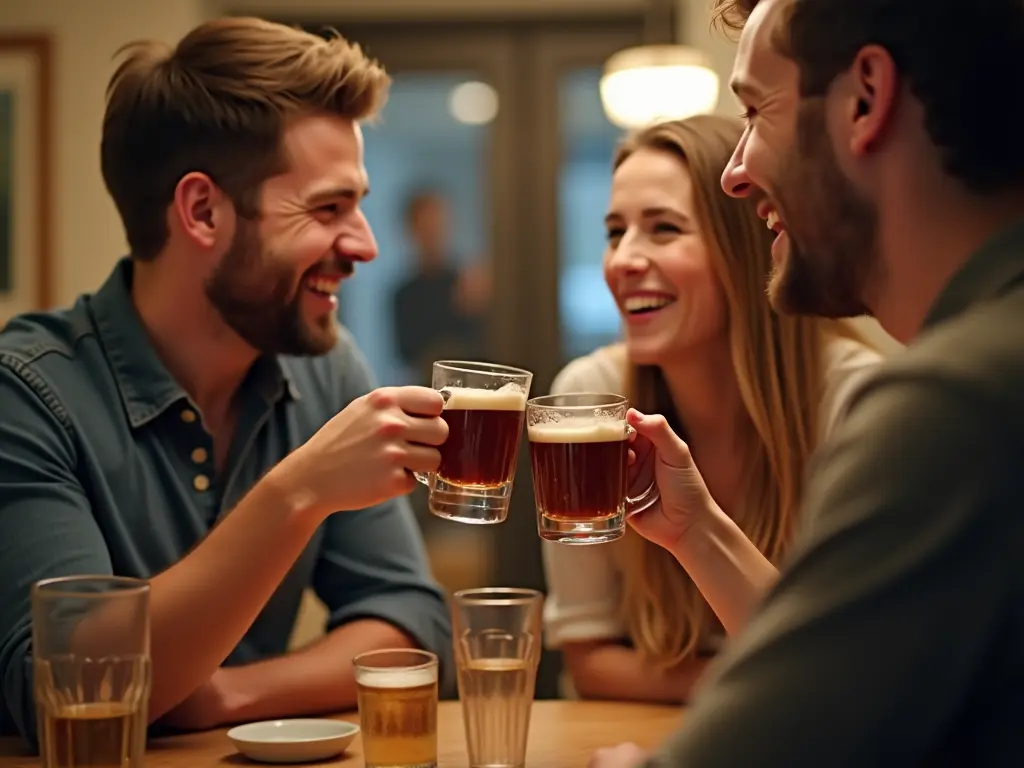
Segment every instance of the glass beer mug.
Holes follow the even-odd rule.
[[[432,386],[446,398],[442,417],[449,426],[449,436],[440,448],[441,462],[436,472],[416,473],[416,478],[429,488],[428,506],[432,513],[440,517],[473,524],[500,523],[506,519],[520,445],[526,404],[533,376],[529,371],[496,364],[458,361],[437,361],[432,367]]]
[[[527,427],[538,521],[538,531],[541,538],[565,544],[592,544],[612,541],[624,535],[626,516],[646,510],[660,498],[654,481],[637,497],[628,496],[628,445],[634,431],[624,420],[630,404],[624,396],[601,393],[575,393],[540,397],[530,400],[527,407]]]

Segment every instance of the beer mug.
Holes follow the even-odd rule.
[[[615,394],[575,393],[539,397],[529,400],[527,407],[527,424],[539,534],[542,539],[568,544],[592,544],[612,541],[624,535],[626,516],[648,509],[660,497],[654,481],[637,497],[628,496],[628,445],[634,431],[624,420],[629,406],[627,398]]]
[[[440,517],[473,524],[500,523],[506,519],[520,445],[525,409],[533,374],[525,370],[496,364],[455,361],[437,361],[432,367],[432,386],[446,398],[442,417],[450,427],[447,439],[439,448],[442,460],[436,472],[414,474],[429,489],[428,504],[432,513]]]

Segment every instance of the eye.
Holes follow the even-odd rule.
[[[340,206],[336,203],[331,203],[318,206],[312,209],[312,214],[315,219],[322,222],[328,222],[333,220],[340,214]]]
[[[668,222],[655,222],[651,228],[651,236],[659,240],[670,240],[682,233],[681,227]]]
[[[757,112],[756,108],[748,107],[739,116],[743,121],[750,122],[756,116]]]
[[[614,245],[616,243],[621,239],[625,231],[623,228],[612,227],[607,229],[606,237],[609,243]]]

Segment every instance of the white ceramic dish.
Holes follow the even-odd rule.
[[[287,764],[325,760],[339,755],[345,751],[359,732],[359,726],[348,722],[325,719],[287,719],[251,723],[231,728],[227,734],[237,750],[250,759],[264,763]]]

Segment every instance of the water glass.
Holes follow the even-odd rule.
[[[512,588],[482,588],[458,591],[453,597],[453,618],[459,695],[462,705],[470,766],[474,768],[509,768],[524,765],[532,704],[541,648],[541,625],[542,595],[535,590]]]
[[[149,584],[134,578],[81,576],[50,579],[34,583],[31,593],[34,693],[38,715],[38,734],[43,768],[80,768],[84,766],[117,766],[121,768],[139,768],[143,765],[151,681],[150,649]]]

